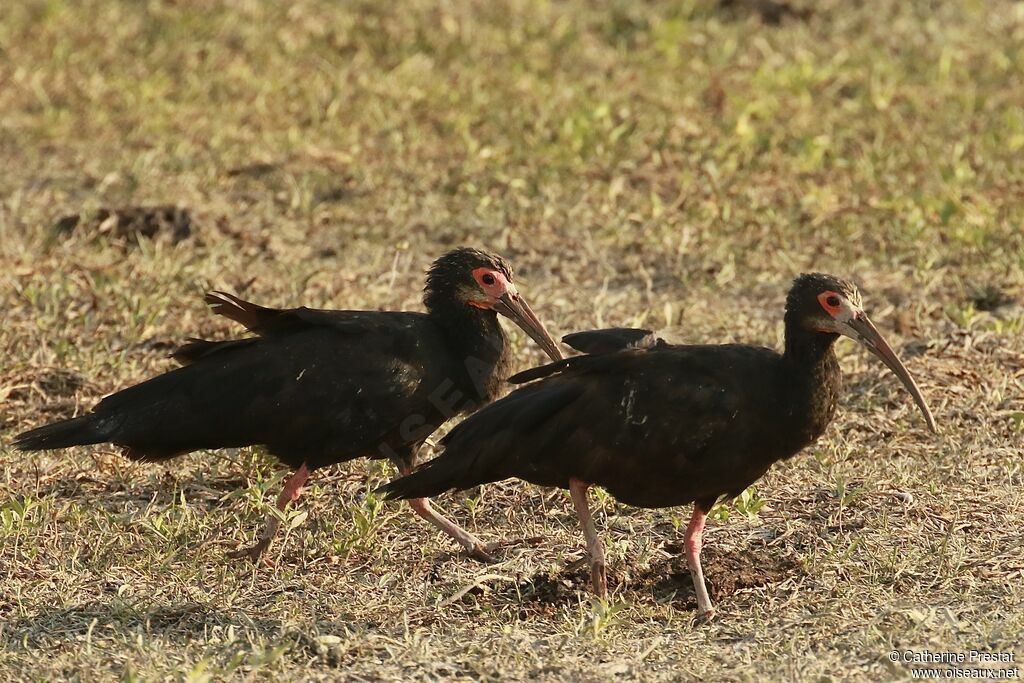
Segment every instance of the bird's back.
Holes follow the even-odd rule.
[[[180,356],[189,364],[107,397],[94,408],[92,420],[112,442],[125,447],[130,458],[158,460],[199,449],[262,445],[293,467],[305,461],[311,468],[360,456],[387,457],[407,444],[421,441],[449,416],[443,412],[464,409],[456,383],[465,381],[465,368],[452,356],[435,324],[425,313],[337,312],[315,312],[315,322],[264,336],[225,342],[196,342]]]
[[[654,348],[572,358],[555,374],[525,386],[464,420],[444,438],[444,453],[415,475],[425,483],[433,476],[435,490],[445,478],[453,484],[443,488],[463,488],[514,476],[536,484],[566,487],[571,477],[602,486],[624,503],[647,507],[660,507],[716,499],[721,495],[739,493],[777,460],[798,451],[782,437],[787,410],[778,393],[782,374],[782,357],[770,349],[748,346],[675,346],[663,344]]]

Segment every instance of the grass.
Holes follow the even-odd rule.
[[[887,661],[891,649],[1010,651],[1024,659],[1024,166],[1024,5],[1006,0],[817,2],[773,25],[749,2],[410,2],[399,8],[379,3],[24,1],[0,8],[0,403],[0,677],[11,680],[606,679],[822,680],[907,678],[908,667]],[[494,567],[475,564],[399,506],[383,504],[368,493],[392,474],[384,464],[359,462],[318,474],[289,519],[271,571],[228,561],[224,552],[252,539],[283,473],[253,449],[194,454],[168,467],[129,464],[106,446],[24,456],[4,446],[19,430],[88,409],[102,395],[170,367],[165,352],[186,336],[238,334],[203,308],[202,292],[221,287],[271,305],[417,309],[423,269],[440,251],[463,242],[498,250],[515,262],[530,300],[555,334],[604,325],[647,325],[678,341],[781,343],[781,305],[791,277],[810,268],[855,278],[869,311],[920,381],[943,432],[931,437],[896,381],[862,350],[838,346],[847,381],[840,416],[817,445],[775,468],[742,499],[719,507],[705,537],[706,569],[719,614],[700,625],[678,539],[689,510],[642,511],[594,497],[613,575],[610,604],[591,601],[580,535],[566,494],[507,482],[439,501],[485,539],[544,536],[541,545],[508,547]],[[53,227],[64,215],[139,204],[172,204],[192,212],[193,235],[185,240],[118,238],[87,223],[62,236]],[[520,368],[541,361],[539,351],[515,334]]]

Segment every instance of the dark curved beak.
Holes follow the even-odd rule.
[[[862,343],[890,369],[901,381],[911,395],[923,414],[928,427],[933,433],[937,433],[937,428],[931,412],[915,381],[895,353],[865,314],[862,312],[845,324],[853,333],[843,332],[848,336]]]
[[[560,361],[563,357],[554,340],[527,303],[518,292],[505,292],[492,307],[495,311],[509,318],[528,334],[545,352],[554,361]]]

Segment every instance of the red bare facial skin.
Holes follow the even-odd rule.
[[[822,307],[830,316],[835,317],[842,309],[842,305],[841,305],[843,298],[839,293],[832,291],[825,291],[818,295],[817,299]],[[834,297],[839,302],[835,305],[829,304],[829,299]]]
[[[486,300],[478,301],[469,299],[468,304],[477,308],[490,309],[505,293],[516,294],[516,289],[501,270],[488,267],[480,267],[472,270],[472,275],[483,292],[486,296]]]

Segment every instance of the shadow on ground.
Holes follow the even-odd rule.
[[[802,566],[793,558],[782,554],[779,549],[762,546],[726,551],[708,547],[703,551],[702,560],[709,591],[713,601],[719,602],[740,591],[771,586],[803,574]],[[613,593],[624,590],[635,594],[632,600],[644,603],[670,604],[680,610],[695,611],[697,606],[692,580],[680,544],[668,544],[665,550],[681,554],[625,580],[621,567],[610,567],[608,574],[609,590]],[[518,603],[520,607],[519,617],[523,619],[536,615],[551,614],[563,606],[578,603],[580,594],[590,592],[590,571],[584,562],[577,562],[557,573],[540,574],[495,592],[495,599]]]

